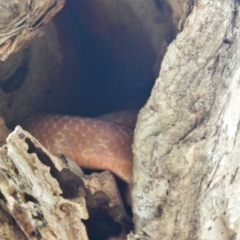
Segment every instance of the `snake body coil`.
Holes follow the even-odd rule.
[[[132,130],[126,127],[96,119],[79,117],[64,115],[53,115],[37,115],[25,121],[24,128],[29,132],[45,147],[54,154],[62,153],[62,154],[78,163],[81,167],[85,168],[103,170],[109,170],[125,181],[129,183],[131,179],[132,165],[132,152],[131,148],[133,136]]]

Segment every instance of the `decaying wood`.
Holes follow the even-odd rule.
[[[231,239],[239,239],[239,227],[240,221],[239,200],[240,180],[239,169],[240,147],[240,134],[239,130],[240,114],[239,108],[240,102],[239,82],[240,78],[240,30],[240,25],[239,5],[238,1],[220,0],[191,1],[194,5],[183,27],[182,31],[169,47],[162,64],[160,73],[150,98],[144,108],[140,112],[135,133],[134,147],[133,205],[136,232],[144,232],[151,239],[216,239],[220,240]]]
[[[7,136],[10,134],[10,130],[6,127],[4,119],[1,117],[0,118],[0,147],[4,144],[5,144]]]
[[[61,10],[66,0],[35,0],[31,1],[25,0],[1,0],[0,9],[0,60],[4,60],[11,54],[18,51],[23,47],[27,45],[30,40],[34,37],[43,33],[42,26],[48,22],[57,12]]]
[[[119,193],[112,175],[108,172],[85,176],[77,165],[72,161],[61,156],[57,157],[48,152],[42,145],[27,132],[19,126],[7,137],[7,144],[0,149],[0,205],[4,211],[3,217],[7,212],[7,217],[11,216],[14,221],[15,230],[20,226],[22,238],[15,238],[13,233],[8,233],[9,229],[9,223],[5,226],[1,226],[1,234],[8,236],[2,239],[24,239],[24,234],[27,239],[66,239],[88,239],[86,228],[81,219],[87,220],[89,215],[89,210],[102,209],[108,212],[112,219],[122,225],[124,230],[127,225],[128,218],[124,210]]]
[[[7,138],[7,145],[2,148],[0,153],[1,155],[0,161],[1,169],[1,206],[13,217],[28,239],[34,239],[41,236],[44,239],[87,239],[85,228],[80,219],[86,219],[88,216],[85,204],[84,197],[79,198],[77,202],[66,199],[60,196],[62,192],[56,179],[52,177],[49,167],[41,163],[36,153],[29,153],[29,145],[25,142],[27,138],[31,141],[33,139],[19,127]],[[64,167],[59,160],[58,168]],[[40,148],[40,145],[35,146]]]
[[[134,145],[133,206],[136,234],[130,234],[129,239],[185,240],[206,239],[240,239],[239,228],[240,221],[239,200],[240,179],[239,175],[240,139],[239,131],[240,113],[238,109],[240,102],[239,86],[240,72],[240,53],[239,46],[240,36],[239,1],[227,0],[180,0],[176,1],[168,0],[173,9],[180,9],[177,14],[173,14],[174,22],[179,21],[181,31],[169,47],[161,67],[161,71],[149,100],[140,113],[135,133]],[[85,176],[71,167],[67,159],[61,157],[62,161],[49,153],[30,136],[18,128],[8,139],[7,145],[1,149],[0,155],[1,189],[0,202],[8,223],[13,215],[14,234],[8,224],[0,226],[5,239],[35,238],[40,235],[50,239],[62,238],[77,239],[76,236],[87,239],[85,226],[79,220],[87,218],[86,203],[91,211],[100,207],[121,224],[127,220],[117,190],[109,191],[104,181],[111,176],[107,173],[95,178]],[[0,29],[0,57],[3,61],[11,53],[22,47],[30,38],[41,33],[40,26],[51,15],[39,13],[45,17],[32,20],[32,24],[24,26],[25,13],[28,9],[27,1],[13,1],[5,0],[0,7],[0,26],[9,26],[7,34]],[[61,7],[62,0],[53,5],[48,5],[46,1],[33,1],[38,8],[42,3],[52,10],[57,6]],[[160,29],[157,25],[149,31],[153,35],[154,29]],[[161,8],[160,0],[153,2]],[[158,43],[159,39],[155,34],[154,42]],[[67,226],[73,230],[66,233]],[[96,25],[96,32],[102,29]],[[37,10],[33,16],[39,16]],[[143,14],[143,20],[148,18]],[[101,18],[106,19],[105,13]]]
[[[24,234],[16,223],[14,219],[6,212],[2,209],[0,207],[0,217],[1,215],[0,222],[0,239],[7,240],[17,239],[20,240],[27,240],[26,236]]]

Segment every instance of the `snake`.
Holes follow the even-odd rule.
[[[53,114],[38,114],[27,119],[24,123],[24,129],[26,130],[42,144],[45,148],[54,154],[62,154],[75,162],[82,168],[97,170],[108,170],[129,184],[131,182],[132,168],[133,164],[132,162],[133,156],[131,147],[133,140],[133,128],[136,115],[133,110],[133,115],[129,114],[130,117],[124,120],[128,119],[129,127],[123,125],[120,116],[124,114],[107,115],[97,118],[91,118],[76,116]],[[105,120],[111,118],[111,116],[118,116],[113,118],[113,120],[107,121]]]

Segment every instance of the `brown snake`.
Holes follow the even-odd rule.
[[[109,170],[128,183],[131,181],[132,165],[132,151],[131,147],[133,139],[133,131],[127,127],[98,119],[80,117],[64,115],[50,115],[37,115],[27,120],[24,124],[25,129],[31,133],[41,144],[54,154],[62,153],[67,157],[75,161],[80,166],[84,168],[103,170]]]

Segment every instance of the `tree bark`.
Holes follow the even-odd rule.
[[[42,34],[42,30],[41,27],[45,24],[64,6],[65,0],[35,0],[31,1],[25,0],[1,0],[0,9],[0,60],[6,60],[9,55],[18,51],[29,43],[30,40],[36,36]]]
[[[142,231],[151,239],[240,239],[239,231],[240,213],[238,208],[240,183],[239,166],[240,149],[239,151],[240,139],[239,129],[240,121],[240,112],[238,108],[240,101],[239,84],[240,76],[239,25],[240,21],[239,12],[239,2],[231,0],[201,0],[197,1],[188,1],[195,4],[187,8],[192,9],[184,24],[183,29],[169,47],[161,66],[161,71],[147,103],[139,114],[134,141],[133,206],[136,233]]]
[[[238,232],[240,220],[238,207],[240,179],[239,174],[239,153],[240,137],[239,133],[240,115],[237,107],[240,103],[239,84],[240,75],[239,48],[239,0],[188,0],[184,8],[175,7],[185,4],[184,0],[175,1],[169,0],[169,4],[174,10],[174,22],[178,21],[181,31],[169,47],[162,63],[160,73],[148,102],[139,114],[133,147],[134,155],[133,190],[133,208],[135,223],[135,231],[140,238],[145,238],[166,240],[171,239],[240,239]],[[22,166],[18,164],[20,153],[15,154],[11,146],[15,146],[14,141],[8,143],[8,152],[6,147],[1,149],[1,189],[0,204],[6,211],[1,216],[7,212],[18,219],[20,212],[22,216],[15,231],[20,233],[19,239],[34,238],[31,233],[36,233],[48,238],[60,228],[63,232],[61,236],[74,239],[80,236],[75,231],[73,236],[65,230],[69,227],[65,217],[68,213],[59,209],[57,203],[52,207],[61,217],[61,221],[46,227],[43,220],[50,220],[45,202],[34,191],[21,194],[22,181],[12,181],[20,176],[27,190],[29,186],[28,178],[29,174],[18,174]],[[4,31],[0,27],[0,59],[4,60],[11,54],[21,48],[33,37],[41,32],[41,25],[47,22],[63,5],[64,0],[32,1],[34,8],[28,8],[29,1],[3,0],[0,5],[0,25],[5,27]],[[79,217],[76,210],[80,205],[62,198],[59,192],[52,199],[58,198],[58,203],[64,203],[72,209],[69,223]],[[32,205],[36,198],[46,215],[38,215],[39,219],[33,218],[29,225],[21,220],[36,213]],[[44,189],[57,183],[47,174],[49,182],[42,180]],[[2,227],[2,232],[9,234],[11,229],[8,223]],[[36,159],[28,164],[35,170],[35,163],[41,167],[40,162]],[[25,160],[32,159],[31,154],[24,152]],[[30,24],[24,25],[24,17],[28,18]],[[19,212],[13,211],[12,205],[13,201]],[[15,133],[15,141],[23,135]],[[23,141],[18,147],[25,146],[27,142]],[[85,229],[82,229],[83,235],[82,239],[86,237]],[[79,229],[83,227],[82,222],[78,221]],[[40,11],[39,2],[45,6]],[[9,171],[14,178],[9,180]],[[32,212],[28,214],[27,205]],[[6,213],[9,223],[11,218]],[[9,157],[9,149],[13,155]],[[34,183],[38,185],[38,181],[34,179]],[[8,235],[9,240],[14,235]],[[38,229],[40,222],[42,228]]]

